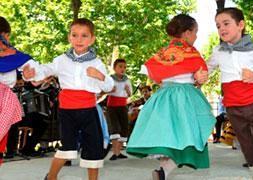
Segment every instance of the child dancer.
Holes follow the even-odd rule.
[[[107,104],[108,112],[108,116],[110,120],[111,124],[111,133],[110,137],[112,140],[112,144],[113,154],[110,160],[114,160],[127,158],[127,156],[123,155],[121,152],[122,147],[124,142],[128,141],[127,140],[128,134],[128,115],[127,102],[127,98],[131,96],[132,92],[132,87],[130,81],[126,75],[125,76],[126,66],[126,61],[123,59],[116,59],[113,65],[113,70],[114,68],[115,73],[112,77],[114,81],[115,85],[113,91],[109,94]]]
[[[31,55],[25,54],[17,50],[12,46],[10,45],[9,41],[11,30],[10,24],[8,22],[5,18],[0,16],[0,82],[4,84],[5,84],[11,88],[15,86],[17,78],[17,70],[22,70],[25,65],[29,64],[32,68],[37,68],[38,62],[37,64],[34,60],[33,62]],[[39,74],[36,76],[39,77]]]
[[[150,156],[160,159],[160,170],[154,170],[152,174],[154,180],[164,180],[173,169],[178,165],[186,165],[195,168],[209,168],[209,161],[207,144],[207,140],[210,135],[215,123],[215,118],[211,111],[211,107],[202,93],[199,89],[194,87],[194,81],[193,74],[199,70],[199,73],[207,68],[204,61],[197,50],[193,46],[196,39],[196,34],[198,29],[197,22],[191,17],[187,15],[181,14],[174,17],[168,24],[166,29],[168,34],[172,39],[168,47],[163,49],[145,63],[141,71],[147,73],[149,77],[157,82],[162,84],[160,89],[150,97],[141,110],[127,147],[127,152],[133,155],[140,157]]]
[[[59,94],[59,112],[58,116],[61,123],[61,140],[62,146],[56,153],[49,172],[45,179],[50,180],[56,180],[57,176],[67,159],[77,159],[77,144],[78,133],[80,130],[83,141],[81,143],[81,157],[80,166],[83,167],[88,168],[88,176],[89,180],[98,180],[98,168],[103,167],[103,159],[104,155],[103,144],[103,136],[96,106],[96,93],[100,93],[102,90],[106,92],[111,91],[114,85],[112,78],[108,75],[106,75],[106,68],[100,59],[96,58],[95,51],[89,47],[95,42],[94,28],[94,24],[88,19],[81,18],[81,19],[74,20],[70,26],[70,32],[68,38],[72,48],[65,53],[55,58],[52,63],[42,65],[39,71],[45,76],[41,79],[53,75],[58,77],[61,89],[62,89]],[[28,66],[24,67],[24,77],[29,79],[35,76],[36,78],[36,71]]]
[[[245,33],[245,24],[243,12],[236,8],[226,8],[216,13],[215,20],[219,35],[222,42],[215,48],[208,64],[209,71],[212,72],[218,65],[221,72],[222,89],[224,96],[223,103],[226,108],[227,114],[230,121],[241,146],[242,151],[247,162],[243,164],[244,167],[248,167],[253,170],[253,82],[253,45],[251,37]],[[201,81],[208,77],[203,73],[195,77]]]
[[[17,69],[22,69],[24,64],[29,64],[33,67],[36,67],[36,62],[32,61],[30,56],[19,51],[14,48],[10,45],[9,40],[11,29],[10,25],[4,17],[0,17],[0,163],[3,156],[3,152],[6,150],[7,136],[8,131],[12,125],[21,120],[22,114],[20,104],[17,97],[10,89],[16,84],[17,76]]]
[[[11,90],[9,87],[1,83],[0,84],[0,130],[0,166],[2,162],[3,154],[5,151],[7,140],[7,135],[8,131],[12,124],[14,124],[22,119],[22,114],[20,104],[17,97]]]

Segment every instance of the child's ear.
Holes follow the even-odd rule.
[[[70,42],[70,34],[69,33],[67,37],[69,44]]]
[[[241,20],[238,25],[242,31],[245,27],[245,23],[244,20]]]
[[[96,36],[94,35],[93,34],[90,45],[91,47],[92,43],[93,45],[96,39]]]

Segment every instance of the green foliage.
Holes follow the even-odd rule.
[[[253,15],[252,17],[253,9],[253,1],[251,0],[233,0],[239,7],[243,12],[245,17],[246,25],[246,32],[252,35],[253,35]],[[221,93],[220,72],[219,70],[215,70],[210,76],[208,81],[209,82],[204,85],[203,85],[202,89],[206,95],[210,95],[219,94]],[[203,48],[203,52],[204,58],[208,60],[212,52],[212,50],[215,46],[219,44],[219,37],[216,35],[218,34],[214,34],[210,36],[208,45]]]
[[[168,1],[162,0],[82,0],[82,5],[79,13],[79,17],[85,17],[90,19],[95,23],[97,36],[95,45],[98,55],[110,66],[113,49],[115,46],[119,46],[119,57],[125,58],[128,63],[128,73],[133,82],[142,81],[146,78],[137,74],[140,68],[141,64],[168,42],[168,38],[165,32],[165,26],[169,20],[175,15],[179,13],[183,13],[192,12],[196,6],[195,0],[172,0]],[[73,14],[70,0],[16,0],[14,1],[0,0],[0,16],[6,17],[12,26],[12,37],[11,42],[19,49],[30,54],[37,60],[43,63],[52,61],[53,58],[62,53],[68,48],[67,36],[69,23],[73,18]]]
[[[202,88],[203,92],[207,95],[211,95],[220,94],[220,81],[219,83],[220,77],[220,72],[219,70],[215,70],[209,77],[209,79],[207,83],[202,86]],[[207,45],[203,47],[202,52],[205,60],[206,58],[207,62],[212,53],[213,48],[218,45],[220,40],[219,39],[218,35],[215,33],[213,33],[210,37]]]
[[[67,34],[67,23],[72,19],[72,13],[70,8],[70,4],[68,0],[37,0],[31,1],[27,0],[23,0],[9,1],[5,0],[0,2],[0,15],[5,17],[10,23],[12,28],[11,39],[12,44],[17,48],[25,52],[30,54],[37,60],[43,63],[51,61],[55,57],[63,52],[66,48],[68,44],[66,36]]]
[[[245,17],[246,23],[246,29],[249,34],[253,35],[253,15],[252,17],[253,9],[253,1],[251,0],[233,0],[239,7],[243,12]]]
[[[168,38],[165,32],[165,26],[170,18],[179,13],[192,11],[195,8],[193,0],[184,0],[179,1],[173,0],[169,1],[159,0],[118,0],[114,1],[108,0],[94,0],[91,9],[91,14],[90,18],[95,22],[97,29],[97,38],[98,54],[102,55],[102,57],[110,66],[112,59],[112,53],[114,46],[119,46],[119,57],[127,59],[128,65],[128,73],[133,81],[136,82],[141,79],[142,81],[146,78],[143,76],[137,75],[141,65],[155,52],[167,44]],[[84,11],[80,11],[80,16],[83,16]]]

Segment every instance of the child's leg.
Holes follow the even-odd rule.
[[[112,146],[113,154],[117,156],[120,154],[119,146],[120,146],[118,139],[113,139],[112,142]]]
[[[253,138],[253,133],[251,128],[253,120],[253,105],[247,105],[249,106],[241,107],[235,107],[227,108],[227,110],[232,126],[235,131],[236,137],[237,137],[241,147],[241,149],[248,164],[253,165],[253,152],[252,154],[253,148],[253,143],[252,136]]]
[[[99,168],[103,168],[104,159],[103,161],[104,156],[103,141],[103,136],[100,122],[96,108],[91,108],[93,109],[87,109],[83,115],[84,116],[85,115],[86,116],[85,121],[82,126],[81,134],[82,134],[83,139],[81,143],[82,147],[81,153],[80,166],[84,168],[87,168],[88,172],[88,180],[97,180],[98,178],[99,172]]]
[[[47,180],[57,180],[57,176],[59,172],[64,165],[66,161],[65,159],[54,158],[52,161],[51,165],[47,178]]]
[[[169,158],[161,158],[160,161],[160,166],[163,168],[165,175],[166,178],[177,166],[173,160]]]
[[[99,170],[98,168],[88,168],[88,176],[89,180],[98,180],[98,176]]]

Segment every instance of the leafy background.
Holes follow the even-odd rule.
[[[118,57],[126,58],[128,66],[127,72],[135,87],[141,82],[146,83],[146,77],[138,74],[141,64],[160,48],[167,45],[169,40],[165,32],[165,27],[168,21],[175,15],[179,13],[190,13],[196,10],[196,0],[96,0],[82,0],[79,13],[79,17],[85,17],[91,19],[94,23],[96,27],[96,43],[94,45],[98,55],[110,69],[113,60]],[[38,61],[42,63],[50,62],[55,57],[66,51],[69,47],[67,36],[69,28],[69,24],[73,19],[74,15],[72,7],[72,0],[0,0],[0,16],[6,17],[12,26],[11,42],[15,47],[33,56]],[[247,23],[247,30],[251,35],[253,32],[253,18],[252,14],[253,0],[234,0],[238,7],[243,9]],[[219,72],[215,71],[208,82],[202,89],[207,95],[220,93]],[[210,55],[213,47],[219,43],[218,35],[214,34],[210,37],[208,45],[204,46],[202,51],[203,55],[207,60]]]

